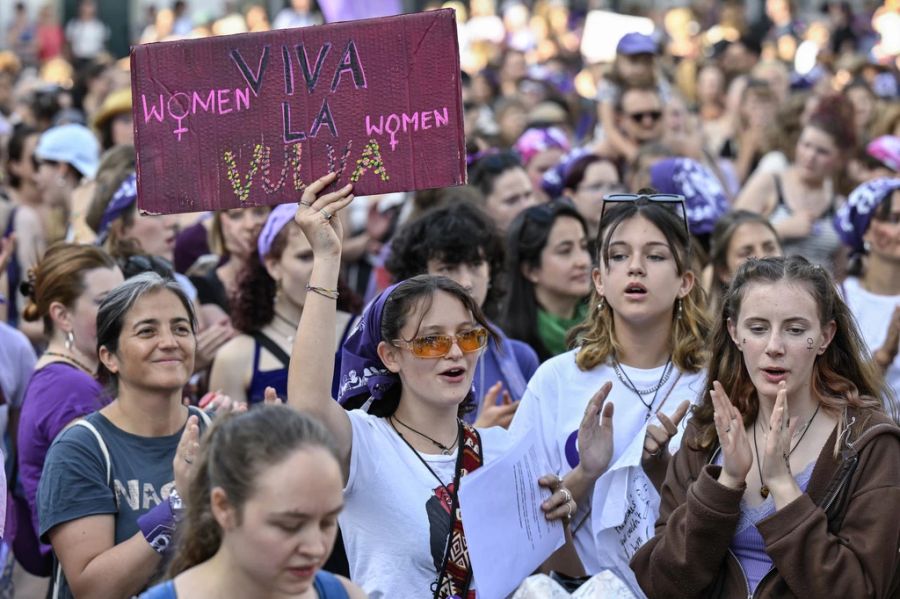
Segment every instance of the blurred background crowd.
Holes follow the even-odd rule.
[[[889,316],[900,300],[900,180],[900,1],[823,2],[798,0],[660,2],[613,0],[472,0],[468,2],[309,0],[43,1],[3,2],[0,14],[0,267],[0,376],[9,478],[16,481],[16,448],[23,449],[19,422],[36,359],[60,354],[96,370],[95,301],[119,280],[80,276],[116,264],[125,278],[149,269],[176,278],[200,309],[196,374],[186,394],[194,402],[211,390],[254,403],[268,383],[257,375],[281,371],[286,386],[286,365],[312,258],[301,235],[282,235],[264,245],[256,239],[271,213],[267,207],[202,214],[146,216],[137,212],[128,50],[130,45],[292,27],[444,7],[455,8],[460,43],[469,186],[357,199],[346,214],[340,339],[363,304],[394,280],[428,271],[452,275],[469,289],[507,336],[530,345],[540,362],[566,349],[565,333],[583,317],[603,196],[646,189],[683,195],[697,251],[694,264],[714,307],[737,265],[750,256],[800,253],[831,271],[854,299],[867,342],[900,395],[899,318]],[[856,192],[888,206],[869,220],[841,209]],[[101,257],[75,254],[61,267],[46,250],[61,243],[95,245]],[[581,223],[573,243],[560,250],[561,221]],[[6,549],[5,592],[12,597],[12,554]],[[508,424],[512,412],[497,411],[480,424]],[[528,355],[521,361],[525,382],[537,366]],[[68,403],[73,418],[97,408]],[[517,400],[525,385],[506,380]],[[426,217],[444,224],[429,231]]]

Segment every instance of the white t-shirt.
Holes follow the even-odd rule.
[[[431,585],[436,581],[452,523],[446,504],[440,500],[444,489],[411,449],[392,428],[386,419],[370,415],[360,409],[349,412],[352,429],[352,444],[348,482],[344,492],[345,507],[339,518],[353,581],[362,587],[371,599],[432,597]],[[481,436],[484,464],[488,464],[509,449],[512,437],[503,428],[478,429]],[[447,487],[453,484],[457,455],[419,454]]]
[[[614,452],[609,469],[598,481],[595,487],[606,487],[604,478],[632,474],[627,464],[617,464],[632,443],[642,443],[648,409],[629,388],[620,382],[610,364],[601,365],[587,372],[580,370],[575,360],[578,348],[555,357],[542,364],[531,379],[509,430],[516,438],[524,434],[539,434],[549,463],[561,477],[578,465],[577,433],[588,402],[606,381],[612,382],[613,386],[607,399],[615,405],[613,420]],[[593,575],[607,569],[613,570],[624,580],[633,576],[628,568],[626,573],[619,567],[626,556],[619,542],[610,543],[605,547],[599,547],[593,523],[611,499],[620,503],[625,490],[613,484],[606,495],[594,493],[591,502],[581,501],[573,520],[576,548],[588,574]],[[684,399],[698,404],[707,373],[684,374],[674,367],[668,380],[660,389],[652,408],[653,414],[660,409],[669,416]],[[623,370],[638,389],[650,388],[658,383],[665,367],[645,370],[622,366]],[[688,417],[679,426],[679,432],[669,445],[670,450],[678,449]],[[644,396],[644,401],[649,403],[653,394]],[[658,501],[652,519],[658,514]],[[649,423],[660,424],[652,418]]]
[[[880,349],[885,340],[890,319],[896,307],[900,305],[900,295],[891,296],[874,294],[864,289],[856,277],[848,277],[842,285],[845,300],[857,321],[862,336],[869,349],[872,353]],[[885,380],[892,389],[896,400],[900,401],[900,352],[885,373]]]

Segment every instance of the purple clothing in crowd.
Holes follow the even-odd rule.
[[[30,508],[34,530],[38,531],[38,517],[36,505],[38,486],[47,453],[55,437],[71,422],[103,407],[103,388],[97,381],[78,368],[61,362],[53,362],[35,371],[26,390],[19,424],[18,447],[19,478]],[[42,545],[42,553],[49,554],[51,549],[49,545]]]
[[[491,340],[477,364],[473,382],[474,397],[479,404],[478,408],[464,415],[464,419],[472,425],[482,409],[480,404],[490,387],[499,381],[503,383],[503,390],[508,391],[513,401],[519,401],[524,394],[527,384],[539,365],[539,359],[534,349],[524,342],[507,338],[498,328],[494,327],[496,332],[500,335],[502,349]],[[498,404],[503,401],[502,390],[497,399]]]

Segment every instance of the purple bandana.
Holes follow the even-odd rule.
[[[263,261],[270,251],[275,239],[281,231],[289,222],[293,220],[297,210],[297,204],[281,204],[272,209],[258,237],[257,244],[260,261]]]
[[[843,243],[850,247],[854,254],[864,253],[864,244],[863,237],[867,230],[874,214],[879,205],[895,191],[900,188],[900,178],[881,178],[864,183],[852,191],[848,199],[837,211],[834,217],[833,223],[836,230]]]
[[[516,150],[522,158],[523,164],[527,164],[540,152],[556,148],[562,150],[564,154],[570,150],[570,143],[566,135],[563,130],[557,127],[549,127],[547,128],[532,128],[525,131],[516,142],[515,147]]]
[[[132,172],[120,185],[111,198],[105,209],[100,222],[97,233],[98,237],[98,244],[102,244],[108,236],[110,226],[113,222],[134,204],[137,198],[136,175]]]
[[[729,205],[721,184],[708,169],[696,161],[685,158],[667,158],[656,163],[650,168],[651,186],[660,193],[681,195],[685,197],[685,205],[689,226],[691,233],[700,235],[710,233],[718,219],[728,211]]]
[[[582,147],[574,149],[566,154],[557,164],[546,171],[543,176],[541,183],[541,188],[553,199],[560,197],[562,195],[564,182],[570,170],[577,160],[591,153],[589,149]]]
[[[392,387],[401,381],[398,375],[386,369],[377,353],[377,348],[381,340],[381,330],[382,316],[388,297],[399,284],[394,284],[385,289],[371,302],[367,305],[353,330],[344,342],[341,351],[341,369],[337,401],[341,404],[361,395],[366,395],[377,401]]]

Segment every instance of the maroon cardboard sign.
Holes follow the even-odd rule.
[[[131,63],[139,208],[152,214],[224,209],[298,201],[305,186],[329,171],[339,172],[337,187],[352,181],[357,196],[465,184],[465,152],[461,101],[459,54],[454,12],[445,10],[295,29],[142,45],[132,48]]]

